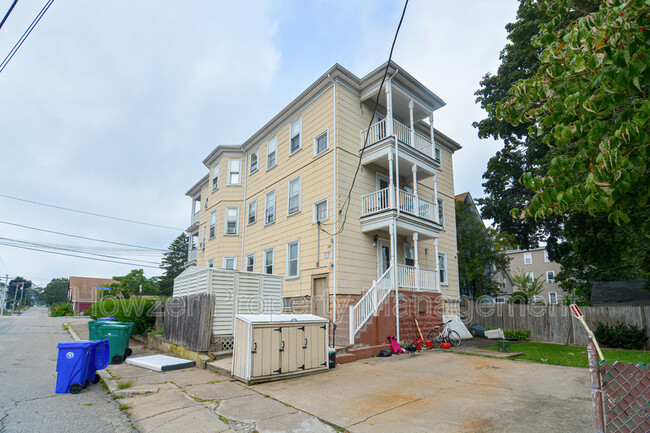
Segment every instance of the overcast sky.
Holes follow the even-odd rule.
[[[164,249],[189,223],[191,202],[184,194],[207,170],[200,161],[218,144],[241,144],[337,61],[360,77],[386,61],[403,3],[396,1],[227,1],[113,0],[109,1],[69,0],[55,2],[0,76],[0,194],[69,208],[172,227],[179,230],[151,227],[84,215],[0,197],[0,221],[111,241]],[[470,191],[475,198],[483,195],[481,177],[489,158],[502,146],[498,142],[479,140],[471,123],[484,117],[473,96],[484,73],[497,71],[498,55],[506,42],[505,24],[515,21],[517,0],[411,0],[395,49],[394,60],[446,102],[447,106],[436,112],[436,127],[464,146],[454,158],[455,193]],[[43,286],[53,277],[123,275],[138,266],[87,260],[0,245],[0,274],[21,275]],[[66,237],[0,223],[0,244],[24,241],[115,256],[123,255],[125,247]],[[8,53],[47,1],[20,1],[0,32],[0,60]],[[155,252],[127,258],[156,262]],[[0,19],[13,1],[0,0]],[[149,277],[161,273],[154,268],[143,268]]]

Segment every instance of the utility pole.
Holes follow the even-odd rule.
[[[21,295],[19,303],[18,314],[20,314],[20,310],[21,310],[23,296],[24,290],[24,283],[22,283],[21,286]]]
[[[12,305],[12,315],[13,315],[15,311],[16,299],[17,293],[18,291],[17,286],[14,295],[14,299]]]
[[[4,314],[4,311],[6,303],[6,296],[8,281],[8,275],[6,275],[6,281],[4,287],[3,286],[2,298],[0,306],[0,316],[1,318]]]

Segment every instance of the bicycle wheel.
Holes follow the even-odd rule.
[[[442,336],[439,334],[432,339],[433,347],[436,348],[440,348],[443,340]]]
[[[427,340],[429,340],[433,341],[436,336],[437,336],[437,332],[433,331],[430,331],[427,336]]]
[[[451,345],[455,347],[457,347],[461,345],[461,338],[457,332],[453,330],[448,331],[448,336],[447,338]]]

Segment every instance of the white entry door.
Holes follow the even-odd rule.
[[[391,264],[391,256],[390,245],[389,241],[385,240],[378,240],[378,262],[378,278],[382,275],[387,271]]]

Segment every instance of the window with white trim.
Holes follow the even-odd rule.
[[[548,296],[549,298],[549,304],[554,305],[558,304],[558,299],[557,292],[549,292]]]
[[[528,272],[527,275],[529,280],[528,285],[531,286],[532,286],[535,278],[533,272]]]
[[[236,186],[241,185],[241,159],[230,159],[228,162],[228,186]]]
[[[445,253],[439,253],[438,256],[438,262],[440,278],[440,283],[443,285],[448,285],[447,266],[447,258]]]
[[[209,259],[207,262],[207,267],[212,268],[214,267],[214,261],[213,259]]]
[[[264,251],[264,273],[269,274],[273,274],[274,266],[274,250],[273,248]]]
[[[441,225],[444,225],[444,204],[443,199],[439,199],[441,198],[437,199],[438,209],[438,220]]]
[[[328,130],[327,130],[318,135],[314,139],[314,156],[318,156],[327,150],[329,146],[328,137]]]
[[[225,235],[238,235],[238,226],[239,206],[226,206],[225,211]]]
[[[405,259],[404,257],[405,265],[408,266],[413,266],[415,265],[414,256],[414,250],[412,246],[405,243],[404,247],[404,251]]]
[[[494,303],[504,303],[506,302],[505,297],[494,297]]]
[[[257,207],[257,199],[251,201],[248,206],[248,224],[254,224],[256,221]]]
[[[223,258],[223,269],[234,270],[235,270],[236,258],[235,256],[226,256],[224,257]]]
[[[300,212],[301,186],[301,176],[289,182],[288,187],[288,206],[287,215],[293,215]]]
[[[250,254],[246,256],[246,271],[249,272],[254,272],[255,262],[255,254]]]
[[[546,250],[544,250],[544,258],[546,263],[547,261],[547,263],[551,261],[549,257],[548,251]]]
[[[276,191],[274,190],[266,194],[265,199],[265,217],[264,224],[267,225],[275,222],[275,217],[276,195]]]
[[[250,159],[250,174],[251,174],[255,173],[258,169],[259,159],[259,149],[257,150],[251,154]]]
[[[212,191],[214,191],[218,189],[219,185],[219,166],[217,163],[212,169]]]
[[[532,257],[532,253],[530,252],[525,252],[524,255],[524,263],[525,265],[534,263],[533,262]]]
[[[210,215],[209,235],[210,239],[214,238],[216,234],[216,211],[212,211]]]
[[[277,136],[269,140],[267,144],[267,170],[268,170],[276,166],[277,162]]]
[[[287,244],[287,261],[286,278],[297,278],[299,275],[299,241],[294,242]]]
[[[322,222],[328,219],[328,198],[326,198],[313,203],[313,212],[312,221],[313,223]]]
[[[555,274],[554,270],[551,270],[546,272],[546,282],[549,283],[555,283]]]
[[[435,147],[435,151],[434,155],[435,155],[434,159],[439,162],[440,162],[441,156],[440,148],[439,147]]]
[[[291,124],[290,133],[290,156],[296,152],[302,148],[302,118],[299,118]]]
[[[207,227],[204,226],[203,229],[203,236],[202,241],[200,245],[201,248],[204,249],[205,249],[206,238],[207,228]]]

